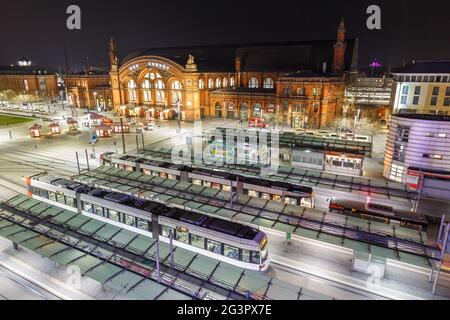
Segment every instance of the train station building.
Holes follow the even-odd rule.
[[[336,39],[324,41],[311,41],[236,45],[184,47],[144,49],[132,52],[119,62],[116,44],[111,38],[109,54],[111,66],[110,74],[113,106],[116,113],[129,116],[145,116],[163,119],[176,119],[179,113],[183,121],[195,121],[205,117],[237,119],[261,118],[269,122],[284,124],[299,128],[319,128],[329,123],[342,113],[346,74],[357,69],[358,45],[357,39],[346,39],[344,20],[339,25]]]

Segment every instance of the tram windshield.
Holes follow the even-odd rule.
[[[263,262],[267,259],[268,255],[268,248],[267,241],[267,237],[264,237],[262,241],[261,242],[260,246],[261,256],[261,261]]]

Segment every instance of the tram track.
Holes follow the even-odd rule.
[[[27,279],[17,272],[10,268],[5,267],[3,264],[0,264],[0,279],[7,280],[12,284],[20,288],[24,291],[43,300],[64,300],[48,289],[34,281]],[[3,294],[0,294],[0,298],[1,297],[6,300],[11,300]]]

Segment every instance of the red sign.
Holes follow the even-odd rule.
[[[411,170],[408,170],[407,176],[406,179],[406,185],[410,188],[416,190],[418,189],[420,178],[420,172],[415,171]]]
[[[120,265],[128,269],[145,276],[146,277],[150,276],[150,274],[151,274],[149,269],[142,267],[136,264],[124,259],[120,259]]]

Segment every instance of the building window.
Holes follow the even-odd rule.
[[[435,94],[435,96],[439,95],[439,89],[441,88],[437,87],[433,87],[432,92],[433,97]]]
[[[426,135],[428,137],[434,137],[434,133],[430,132],[427,132]]]
[[[413,99],[413,105],[418,105],[419,101],[420,96],[419,98],[419,96],[414,96]]]
[[[399,125],[397,129],[397,136],[396,134],[397,141],[406,142],[410,141],[409,140],[409,134],[411,127],[409,126]]]
[[[230,79],[230,86],[234,87],[235,85],[235,79],[236,78],[232,77]]]
[[[440,138],[446,138],[447,136],[447,134],[443,133],[439,133],[438,136]]]
[[[444,100],[444,106],[450,106],[450,95],[449,97],[445,97]]]
[[[404,167],[399,165],[393,164],[392,164],[391,168],[390,179],[398,182],[402,182],[402,178],[404,169]]]
[[[437,104],[437,98],[439,97],[435,96],[432,96],[431,98],[430,105],[432,106],[436,106]]]
[[[128,83],[127,88],[128,86],[128,97],[129,101],[136,101],[136,87],[137,89],[136,82],[133,80],[129,80]]]
[[[155,86],[156,92],[155,91],[156,97],[156,103],[159,104],[165,104],[165,94],[164,89],[165,91],[165,85],[163,81],[159,79],[155,82]]]
[[[434,159],[438,160],[442,160],[443,159],[442,155],[436,154],[423,154],[423,158]]]
[[[151,89],[151,84],[149,78],[148,79],[147,75],[142,84],[143,94],[143,101],[146,102],[151,102],[152,98],[150,97],[152,97],[150,89]]]
[[[253,77],[249,80],[248,87],[251,88],[258,88],[259,86],[259,84],[257,78]]]
[[[227,87],[228,85],[228,80],[225,76],[225,78],[223,78],[222,83],[223,87]]]
[[[264,81],[263,87],[266,89],[273,89],[274,87],[274,82],[272,78],[265,78]]]
[[[215,87],[217,88],[221,88],[222,84],[221,86],[221,80],[222,79],[218,78],[217,77]]]
[[[204,82],[201,78],[199,81],[199,89],[204,89]]]
[[[174,81],[172,84],[172,104],[175,105],[179,102],[181,103],[182,101],[182,96],[181,91],[182,87],[180,82],[178,81]]]
[[[29,90],[28,80],[26,78],[24,81],[23,79],[24,85],[24,90],[28,92]]]
[[[421,86],[415,86],[414,95],[420,95],[421,91]]]
[[[208,82],[208,88],[210,89],[214,88],[214,83],[213,79],[209,79]]]
[[[299,87],[297,90],[297,95],[300,96],[304,96],[306,95],[306,91],[304,87]]]

